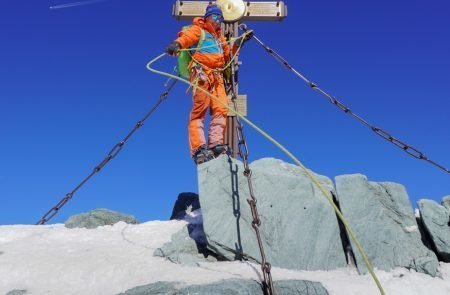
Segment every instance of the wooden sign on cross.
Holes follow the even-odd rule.
[[[287,17],[287,5],[282,1],[263,1],[257,2],[253,1],[233,0],[220,0],[218,1],[176,1],[173,6],[172,15],[178,20],[191,20],[195,18],[204,16],[207,6],[216,2],[220,5],[224,14],[225,21],[222,25],[222,31],[227,39],[239,37],[238,27],[241,22],[248,21],[280,21]],[[233,89],[227,89],[227,93],[229,96],[229,106],[233,105],[230,100],[233,90],[237,98],[238,110],[240,113],[247,114],[247,96],[243,95],[238,95],[238,76],[237,74],[240,63],[236,57],[233,63],[232,69],[233,71],[232,76],[234,80],[234,85]],[[238,151],[238,139],[237,122],[235,116],[229,113],[227,124],[227,130],[225,142],[233,151],[232,157],[236,158]],[[232,19],[227,19],[227,13],[231,15]]]

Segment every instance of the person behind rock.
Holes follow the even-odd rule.
[[[191,48],[192,60],[189,66],[190,76],[190,81],[218,98],[220,102],[213,99],[201,90],[193,89],[193,106],[190,114],[188,126],[190,154],[196,164],[200,164],[228,151],[227,147],[224,143],[228,110],[227,106],[227,96],[225,91],[223,74],[230,60],[230,48],[221,31],[221,25],[224,19],[221,9],[216,4],[212,4],[207,7],[204,17],[196,17],[191,26],[179,32],[178,38],[169,45],[166,50],[169,55],[176,56],[181,49]],[[209,107],[211,118],[208,133],[208,143],[205,138],[204,121]],[[245,38],[238,39],[240,42],[239,46],[251,38],[247,34]],[[237,51],[237,43],[233,47],[233,54]]]

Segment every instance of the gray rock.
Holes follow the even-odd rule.
[[[158,294],[173,295],[188,295],[192,294],[201,295],[222,294],[227,295],[263,295],[263,290],[260,283],[252,280],[247,280],[231,279],[209,284],[201,285],[184,286],[178,282],[159,282],[134,288],[118,295],[154,295]],[[307,281],[286,280],[284,281],[275,281],[274,284],[275,293],[279,294],[288,295],[294,294],[299,295],[328,295],[327,291],[320,283]]]
[[[251,280],[246,280],[232,279],[230,280],[225,280],[214,283],[202,285],[195,285],[189,286],[181,290],[176,294],[185,295],[196,294],[200,295],[213,294],[219,294],[230,295],[234,294],[245,295],[255,294],[262,295],[263,291],[261,284],[259,282]]]
[[[26,290],[11,290],[13,291],[9,291],[9,292],[5,294],[8,295],[24,295],[28,294],[28,291]]]
[[[416,215],[416,221],[418,225],[420,234],[421,236],[422,243],[431,251],[433,251],[435,254],[436,252],[430,236],[425,228],[425,227],[421,218],[421,217]]]
[[[434,253],[424,246],[410,201],[404,187],[399,184],[385,182],[381,183],[369,182],[366,176],[359,174],[353,175],[336,176],[336,187],[342,213],[352,228],[373,266],[382,270],[388,270],[398,267],[412,268],[419,272],[426,273],[435,277],[438,265],[438,261]],[[358,269],[361,273],[367,273],[367,269],[362,258],[355,244],[351,241],[356,258]]]
[[[157,282],[155,283],[136,287],[126,291],[125,293],[121,293],[117,295],[173,295],[177,294],[177,290],[176,286],[181,283],[175,282]]]
[[[450,262],[450,210],[445,207],[440,205],[432,200],[420,200],[418,203],[422,221],[426,230],[431,238],[433,245],[435,248],[438,256],[442,261],[446,262]]]
[[[254,162],[250,165],[253,172],[252,180],[259,213],[262,224],[260,230],[267,260],[274,266],[299,270],[330,270],[347,266],[340,235],[339,228],[334,210],[322,194],[299,167],[271,158],[266,158]],[[250,197],[247,179],[243,174],[243,165],[240,161],[224,156],[198,166],[200,204],[203,214],[204,228],[208,242],[208,247],[214,252],[231,260],[244,258],[255,261],[262,260],[255,233],[252,227],[252,215],[247,201]],[[328,192],[334,189],[331,180],[323,176],[315,175]]]
[[[183,229],[176,233],[172,235],[170,242],[166,243],[161,247],[155,250],[153,256],[163,257],[174,263],[186,265],[191,266],[198,266],[200,262],[214,262],[218,260],[206,249],[206,247],[198,243],[190,237],[189,230],[190,225],[186,225]]]
[[[324,288],[322,284],[318,282],[305,281],[291,280],[285,280],[283,281],[275,281],[274,286],[276,294],[284,294],[291,295],[289,294],[314,295],[329,295],[328,291]]]
[[[86,228],[91,229],[106,225],[112,225],[120,221],[130,224],[137,224],[138,222],[134,216],[124,214],[106,209],[96,209],[89,212],[76,215],[70,217],[65,223],[65,227],[70,228]]]
[[[446,196],[442,199],[441,203],[446,209],[450,211],[450,196]]]

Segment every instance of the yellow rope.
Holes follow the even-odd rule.
[[[243,115],[227,105],[221,102],[220,99],[202,88],[184,79],[174,75],[151,68],[151,65],[166,55],[166,53],[163,53],[149,62],[147,65],[148,70],[157,74],[175,79],[190,85],[196,89],[203,92],[222,105],[249,125],[281,150],[295,162],[308,176],[324,195],[346,228],[351,238],[356,245],[363,259],[365,264],[377,286],[381,294],[386,295],[378,279],[368,258],[350,226],[338,208],[334,203],[332,198],[321,185],[311,172],[287,149],[267,133],[252,122]]]
[[[238,55],[242,47],[243,43],[241,42],[239,45],[237,50],[235,54],[230,60],[224,67],[218,69],[214,69],[210,68],[196,60],[190,52],[193,49],[189,48],[181,49],[178,51],[187,51],[194,62],[212,71],[216,71],[221,72],[230,67],[233,62]],[[250,34],[254,31],[250,30],[249,30],[245,32],[240,36],[231,38],[225,43],[229,43],[230,50],[230,54],[232,54],[232,42],[236,41],[236,40],[244,38],[249,34]],[[201,47],[202,49],[215,47],[218,45],[216,44],[211,44],[213,45],[203,46]]]

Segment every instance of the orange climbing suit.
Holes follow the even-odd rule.
[[[202,146],[212,147],[224,143],[228,109],[223,105],[227,105],[227,98],[221,68],[223,68],[230,59],[230,49],[221,31],[217,31],[202,18],[198,17],[193,20],[193,24],[188,30],[179,32],[178,37],[176,41],[180,43],[182,49],[192,48],[193,58],[193,63],[190,72],[190,82],[218,97],[221,103],[217,102],[205,93],[200,90],[193,89],[193,106],[190,115],[188,125],[190,152],[192,157]],[[208,107],[210,107],[210,112],[211,118],[208,133],[208,143],[206,142],[204,130],[204,123]],[[204,30],[205,38],[200,48],[196,49],[200,40],[202,28]]]

